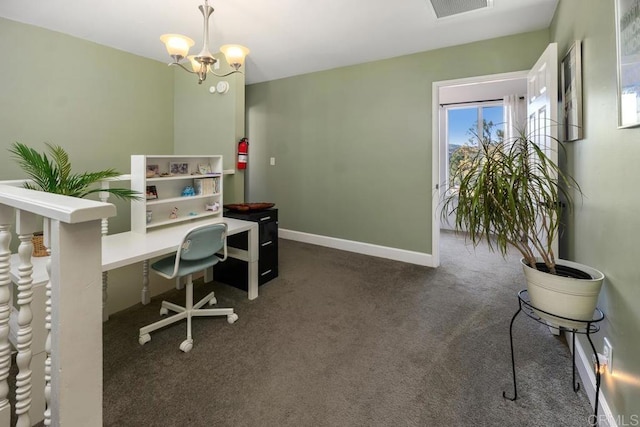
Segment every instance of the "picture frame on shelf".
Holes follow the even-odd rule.
[[[189,164],[186,162],[170,162],[169,167],[169,171],[171,175],[188,175],[189,173]]]
[[[640,125],[640,46],[636,42],[640,37],[640,28],[636,24],[638,17],[638,2],[634,0],[615,0],[615,27],[617,55],[617,96],[618,118],[618,128],[628,128]]]
[[[200,174],[205,175],[210,174],[212,173],[212,169],[210,164],[199,164],[198,166],[198,170]]]
[[[159,169],[159,165],[155,164],[148,164],[146,167],[146,176],[147,178],[159,176],[160,174]]]
[[[582,111],[582,99],[581,40],[576,40],[571,46],[561,62],[561,93],[563,114],[564,142],[575,141],[583,138]]]
[[[146,189],[146,200],[153,200],[158,199],[158,195],[156,186],[154,185],[150,186],[147,186]]]

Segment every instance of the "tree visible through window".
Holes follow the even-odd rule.
[[[495,144],[502,142],[504,138],[503,119],[503,108],[501,103],[490,104],[484,103],[473,105],[469,104],[455,107],[447,107],[447,123],[448,169],[447,180],[450,188],[455,189],[458,184],[456,176],[463,170],[470,160],[479,154],[479,140]]]

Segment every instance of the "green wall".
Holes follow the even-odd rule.
[[[596,337],[596,347],[601,351],[603,337],[608,337],[614,348],[614,376],[604,375],[603,389],[614,414],[630,423],[631,415],[640,416],[640,264],[637,259],[638,249],[640,199],[637,183],[640,179],[638,164],[640,157],[640,128],[617,129],[617,103],[615,18],[613,1],[589,0],[561,0],[550,29],[552,41],[558,42],[561,57],[575,40],[582,40],[583,120],[584,139],[568,144],[569,168],[581,186],[585,196],[582,206],[576,210],[567,236],[570,259],[592,266],[602,271],[606,277],[599,304],[606,316],[601,332]],[[581,343],[588,349],[587,340]]]
[[[174,154],[223,154],[224,169],[236,169],[235,160],[238,141],[244,136],[245,122],[245,78],[242,73],[220,78],[210,74],[202,84],[198,84],[196,76],[176,68],[175,74],[174,123]],[[244,201],[244,171],[236,171],[234,175],[225,176],[224,184],[224,203],[236,203]],[[221,80],[229,82],[230,88],[226,94],[209,93],[209,88]],[[223,75],[230,71],[223,55],[217,55],[222,61],[220,69],[215,73]]]
[[[0,70],[0,179],[17,179],[26,177],[9,156],[7,149],[13,142],[19,141],[39,150],[44,149],[44,142],[60,145],[69,153],[72,165],[77,172],[113,168],[127,175],[130,170],[130,155],[147,153],[170,154],[173,150],[173,72],[161,63],[62,34],[0,18],[0,49],[8,59]],[[123,231],[129,228],[129,204],[111,200],[118,208],[118,216],[110,222],[111,231]]]
[[[232,86],[226,95],[210,94],[207,89],[218,80],[210,77],[200,86],[194,76],[160,62],[147,59],[63,34],[0,18],[0,49],[8,60],[0,69],[0,180],[26,178],[6,149],[16,140],[40,150],[44,149],[44,141],[60,145],[68,151],[75,172],[114,168],[124,174],[130,173],[130,155],[135,154],[224,154],[225,168],[234,169],[235,143],[243,136],[244,120],[244,76],[233,75],[226,78]],[[113,313],[140,302],[141,265],[133,265],[109,272],[108,311]],[[117,208],[117,217],[110,219],[110,233],[130,230],[130,204],[110,198]],[[232,201],[241,200],[243,196],[244,175],[240,173],[225,179],[225,190]],[[172,288],[174,283],[151,275],[151,292],[155,295]]]
[[[247,129],[251,144],[248,198],[252,201],[272,201],[279,207],[279,225],[287,229],[431,254],[432,178],[432,82],[437,81],[530,69],[549,41],[548,31],[544,30],[331,70],[247,86]],[[269,157],[276,157],[276,166],[269,166]]]

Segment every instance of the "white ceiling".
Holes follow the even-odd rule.
[[[236,43],[250,47],[251,53],[247,60],[246,82],[253,83],[414,53],[481,40],[547,28],[553,16],[558,0],[494,0],[493,8],[478,10],[437,20],[429,0],[211,0],[215,11],[211,18],[211,49],[215,52],[221,44]],[[0,16],[64,33],[163,62],[170,61],[158,36],[165,33],[181,33],[197,41],[192,51],[198,52],[202,44],[202,17],[197,7],[203,0],[0,0]]]

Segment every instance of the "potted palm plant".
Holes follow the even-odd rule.
[[[74,197],[83,198],[93,193],[105,191],[123,200],[137,200],[141,198],[138,192],[125,188],[100,188],[95,185],[102,180],[116,177],[121,174],[112,168],[96,172],[72,173],[71,166],[68,155],[62,147],[46,143],[49,155],[37,151],[21,143],[16,142],[9,149],[14,158],[31,180],[24,183],[24,187],[29,189],[65,195]],[[42,233],[34,233],[34,256],[46,256],[47,253],[42,241]]]
[[[27,173],[31,181],[24,184],[25,188],[76,197],[83,198],[93,193],[105,191],[123,200],[137,200],[141,198],[138,192],[125,188],[97,188],[94,184],[106,179],[117,177],[120,173],[113,169],[108,169],[96,172],[72,173],[68,154],[62,147],[45,143],[48,149],[49,156],[45,153],[41,153],[21,143],[16,142],[9,150],[22,169]]]
[[[521,260],[532,305],[540,310],[570,319],[591,320],[604,277],[602,273],[588,266],[556,258],[553,248],[553,241],[557,238],[563,209],[572,210],[574,204],[573,191],[581,198],[582,193],[578,183],[570,176],[564,173],[526,133],[520,132],[514,139],[506,140],[499,135],[494,139],[474,135],[478,142],[477,149],[460,164],[451,181],[456,183],[444,195],[442,217],[455,216],[454,228],[457,232],[466,231],[469,239],[476,248],[481,242],[487,242],[490,250],[498,251],[505,257],[509,248],[515,248],[522,256]],[[537,311],[540,316],[554,324],[577,329],[584,326],[584,322],[572,322]]]

